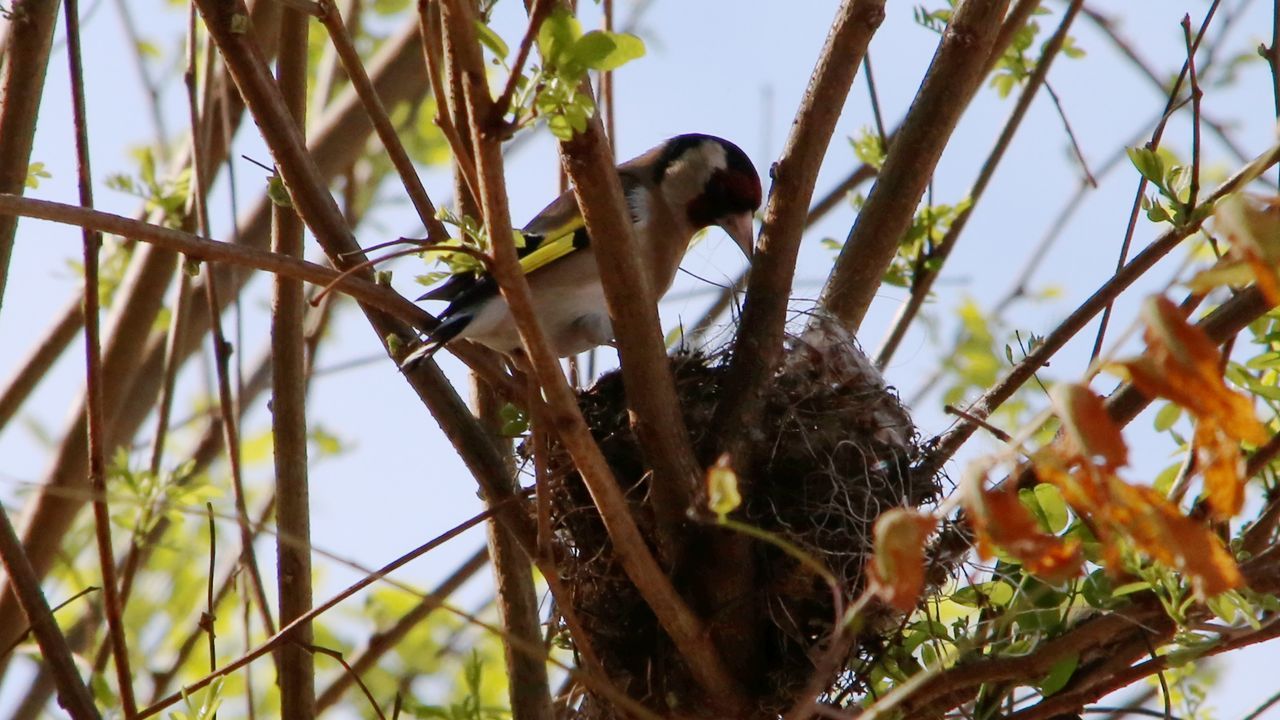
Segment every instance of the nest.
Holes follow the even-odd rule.
[[[910,469],[919,442],[908,413],[848,332],[828,321],[787,342],[785,357],[767,390],[762,422],[749,430],[749,457],[733,459],[745,501],[733,517],[767,532],[823,564],[837,579],[846,605],[862,592],[875,519],[891,506],[921,506],[937,500],[940,488],[934,477],[915,477]],[[787,706],[813,674],[815,659],[831,631],[837,610],[830,585],[777,545],[751,540],[727,530],[696,524],[672,580],[712,629],[750,647],[751,666],[732,668],[746,683],[761,711],[769,714]],[[703,704],[683,662],[613,555],[610,540],[583,483],[563,449],[553,446],[550,459],[554,552],[575,612],[614,684],[657,709],[696,714]],[[600,378],[579,400],[584,416],[620,484],[624,487],[642,531],[651,539],[655,523],[647,504],[648,470],[630,426],[621,374],[614,372]],[[726,354],[681,353],[671,359],[684,419],[703,467],[714,462],[712,419],[728,368]],[[707,597],[698,591],[708,575],[741,572],[751,573],[738,597]],[[734,535],[749,561],[723,558],[725,535]],[[585,716],[609,717],[607,706],[588,697],[579,707]]]

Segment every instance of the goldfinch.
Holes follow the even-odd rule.
[[[673,137],[617,168],[635,232],[635,246],[654,292],[660,297],[669,289],[694,233],[715,224],[724,229],[749,259],[754,245],[753,216],[763,200],[759,177],[746,154],[731,141],[697,133]],[[611,342],[613,331],[591,242],[573,192],[566,192],[541,211],[521,230],[525,245],[519,249],[522,270],[527,276],[539,319],[555,352],[562,358]],[[430,355],[456,338],[468,339],[509,355],[521,350],[521,342],[512,315],[493,278],[480,271],[455,274],[417,299],[450,301],[423,344],[403,361],[406,367]]]

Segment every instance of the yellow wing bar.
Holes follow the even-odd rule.
[[[576,231],[584,227],[584,220],[579,216],[574,218],[564,225],[547,234],[544,239],[535,250],[520,259],[520,264],[522,272],[527,275],[569,254],[575,250],[574,238]]]

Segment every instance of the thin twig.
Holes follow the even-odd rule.
[[[1194,56],[1222,0],[1213,0],[1202,22],[1188,53],[1188,59],[1183,64],[1181,71],[1170,89],[1163,114],[1153,130],[1151,137],[1144,147],[1152,152],[1158,148],[1168,121],[1180,103],[1180,92]],[[1132,205],[1116,266],[1116,273],[1125,265],[1137,224],[1149,179],[1141,175]],[[1113,307],[1113,301],[1108,301],[1103,311],[1098,330],[1090,357],[1090,365],[1100,356]]]
[[[449,236],[410,159],[355,48],[350,35],[335,3],[327,1],[324,5],[325,11],[321,18],[329,34],[339,59],[368,115],[428,235],[433,242],[444,242]]]
[[[1056,30],[1046,42],[1035,68],[1024,87],[992,150],[983,164],[968,194],[970,204],[955,217],[943,238],[928,254],[927,260],[913,276],[910,297],[900,308],[887,337],[876,354],[875,364],[881,369],[886,367],[927,298],[945,262],[958,243],[960,236],[1019,128],[1039,89],[1044,85],[1053,62],[1064,45],[1070,29],[1084,0],[1073,0],[1066,9]]]
[[[511,102],[518,82],[523,74],[523,69],[542,24],[556,4],[553,0],[532,0],[529,9],[529,21],[524,35],[518,48],[516,58],[510,69],[507,80],[500,94],[493,104],[493,117],[489,119],[491,127],[495,129],[504,123],[505,116],[510,110]],[[606,17],[611,16],[611,1],[606,0],[609,7],[606,11]]]
[[[1195,47],[1191,32],[1190,16],[1185,14],[1181,24],[1187,56],[1188,79],[1191,97],[1192,115],[1192,160],[1188,191],[1188,197],[1184,207],[1189,211],[1195,208],[1200,190],[1201,155],[1201,103],[1203,94],[1198,81],[1195,59]]]
[[[1047,93],[1051,99],[1068,138],[1069,144],[1084,176],[1084,182],[1090,187],[1096,189],[1099,183],[1091,171],[1080,144],[1077,139],[1058,94],[1046,79],[1044,84]]]
[[[197,608],[192,619],[175,627],[189,627],[190,631],[177,646],[173,661],[163,670],[154,673],[151,694],[147,704],[155,704],[183,669],[200,640],[208,635],[204,621],[204,615],[215,615],[218,608],[232,591],[242,574],[238,570],[238,554],[229,562],[225,562],[221,571],[210,575],[214,589],[212,597],[206,596],[204,608]],[[254,539],[262,532],[275,509],[275,494],[268,497],[256,514],[257,519],[254,525]]]
[[[82,232],[84,277],[84,319],[86,366],[86,408],[89,463],[89,485],[93,493],[94,530],[103,585],[103,603],[112,650],[121,705],[126,720],[131,720],[137,712],[119,589],[115,573],[115,562],[111,533],[111,518],[106,495],[107,470],[106,457],[106,417],[104,409],[103,384],[108,381],[104,375],[100,339],[99,255],[102,236],[85,228]],[[88,126],[81,55],[78,0],[66,0],[65,16],[77,163],[79,198],[82,207],[93,208],[92,178],[88,142]]]
[[[1187,223],[1164,232],[1105,282],[1052,331],[1018,363],[980,397],[965,408],[966,412],[978,418],[985,418],[1037,372],[1044,364],[1109,303],[1186,238],[1194,234],[1207,218],[1205,213],[1192,213]],[[1217,188],[1202,202],[1201,206],[1210,206],[1247,185],[1280,160],[1280,144],[1272,147],[1243,168]],[[921,464],[922,468],[939,469],[974,432],[977,426],[970,422],[963,420],[941,435]]]
[[[394,624],[371,635],[363,648],[350,663],[349,672],[339,676],[317,695],[316,712],[321,713],[339,701],[355,679],[374,667],[382,656],[391,651],[416,627],[425,620],[463,584],[475,575],[488,561],[488,548],[481,548],[447,577],[430,593],[425,596],[411,609],[399,617]]]
[[[208,568],[206,576],[206,596],[205,609],[200,618],[198,625],[207,637],[209,672],[217,671],[217,656],[215,627],[217,600],[214,588],[215,583],[216,553],[217,542],[214,509],[211,501],[206,501],[206,508],[210,550]]]
[[[347,662],[341,653],[333,649],[317,646],[313,644],[305,647],[310,653],[319,653],[335,659],[344,669],[347,676],[352,678],[353,682],[357,684],[369,702],[376,715],[382,720],[387,720],[380,706],[369,689]]]
[[[1083,10],[1084,15],[1093,22],[1104,35],[1129,62],[1134,65],[1160,95],[1167,97],[1168,89],[1167,79],[1158,74],[1146,60],[1139,55],[1131,43],[1119,33],[1112,19],[1087,6]],[[1246,154],[1229,135],[1227,126],[1205,115],[1203,119],[1204,125],[1210,129],[1237,161],[1244,162],[1247,158]]]
[[[229,362],[231,349],[222,330],[216,276],[210,265],[206,264],[204,278],[205,293],[210,323],[219,408],[224,446],[230,471],[234,505],[238,516],[241,542],[241,560],[250,580],[250,587],[264,627],[273,632],[275,627],[252,540],[252,534],[242,474],[238,421],[230,383]]]

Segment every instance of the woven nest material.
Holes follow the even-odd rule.
[[[733,518],[757,527],[822,563],[837,579],[846,605],[862,592],[875,519],[889,507],[926,505],[936,500],[940,489],[934,477],[915,477],[909,470],[919,442],[908,413],[848,332],[827,321],[788,341],[784,358],[766,392],[763,420],[748,430],[749,457],[733,458],[745,500]],[[553,544],[560,573],[570,591],[573,608],[615,685],[655,708],[697,712],[698,692],[679,656],[615,558],[610,540],[582,481],[563,449],[551,448]],[[812,675],[815,655],[831,631],[837,609],[830,585],[776,544],[749,541],[750,591],[738,598],[699,599],[697,586],[707,573],[735,573],[739,566],[716,555],[717,539],[730,531],[697,525],[672,580],[712,627],[723,616],[753,625],[742,632],[755,650],[755,666],[733,669],[746,678],[754,701],[767,714],[787,706]],[[631,503],[642,532],[652,539],[654,522],[647,505],[648,469],[630,426],[621,374],[605,375],[578,398],[585,418]],[[684,418],[703,467],[714,462],[712,420],[729,363],[722,354],[677,354],[671,361]],[[607,707],[588,698],[580,707],[585,716],[610,717]]]

